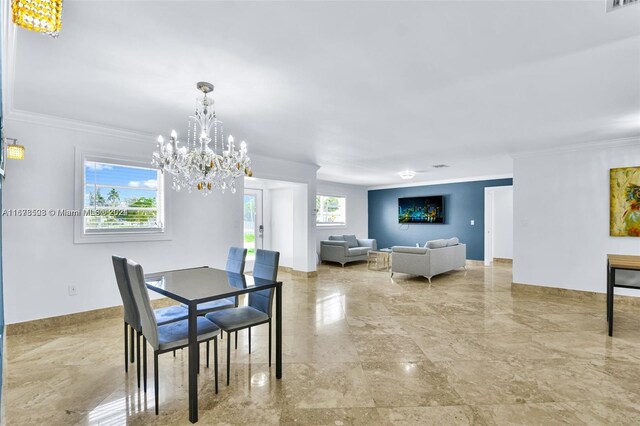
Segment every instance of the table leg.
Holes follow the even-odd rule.
[[[608,333],[611,337],[613,333],[613,318],[614,314],[613,310],[614,306],[614,297],[615,275],[615,268],[610,268],[609,275],[609,282],[610,296],[608,297],[609,309],[609,322],[608,324],[609,328]]]
[[[192,424],[198,421],[198,406],[197,385],[198,359],[197,328],[197,307],[194,303],[189,305],[188,329],[189,351],[189,360],[188,364],[189,374],[189,419]]]
[[[282,283],[278,282],[276,286],[276,378],[279,379],[282,377]]]
[[[610,265],[608,260],[607,259],[606,279],[607,277],[606,284],[606,310],[607,320],[609,323],[610,317],[610,312],[609,308],[611,293],[610,273],[609,266]]]

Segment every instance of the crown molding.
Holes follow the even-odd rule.
[[[589,141],[587,142],[559,147],[557,147],[512,153],[509,155],[514,159],[532,157],[549,154],[558,154],[575,152],[580,151],[635,146],[640,147],[640,135],[630,137],[609,139]]]
[[[456,178],[437,180],[406,183],[402,183],[367,187],[367,190],[376,190],[387,189],[402,188],[437,185],[455,183],[472,182],[490,180],[513,178],[513,174],[501,174],[497,175],[491,175],[461,178]]]
[[[22,110],[12,109],[5,116],[5,120],[45,126],[50,127],[95,134],[119,138],[145,144],[150,144],[155,143],[155,135],[148,133],[132,131],[88,122],[58,117],[45,114],[34,113]]]

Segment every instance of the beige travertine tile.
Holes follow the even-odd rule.
[[[370,386],[370,391],[377,407],[398,407],[444,405],[462,405],[462,400],[448,381],[445,371],[428,362],[368,362],[363,364],[364,373]]]
[[[511,291],[511,265],[476,266],[435,277],[431,285],[423,278],[367,270],[365,263],[345,266],[320,265],[318,278],[300,278],[281,271],[284,288],[283,342],[284,378],[275,379],[275,365],[268,367],[268,327],[264,325],[252,329],[252,354],[248,354],[247,331],[240,332],[237,351],[232,346],[230,386],[226,386],[226,338],[219,343],[219,395],[214,392],[213,369],[202,366],[199,378],[200,424],[325,424],[338,425],[361,424],[480,424],[640,424],[640,307],[633,304],[615,305],[615,337],[608,338],[604,304],[601,297],[571,296],[572,292]],[[147,394],[137,388],[134,363],[126,375],[123,366],[122,318],[98,318],[94,320],[46,328],[7,337],[4,402],[6,425],[128,424],[137,425],[188,425],[187,350],[160,355],[160,416],[154,415],[152,356],[149,352],[149,389]]]
[[[286,408],[282,410],[280,422],[283,425],[294,425],[298,424],[303,425],[360,425],[365,426],[375,424],[381,424],[380,416],[375,408],[356,408],[322,409],[296,409]]]
[[[463,405],[457,405],[453,406],[406,407],[394,408],[377,408],[384,423],[396,426],[429,425],[482,425],[486,423],[477,415],[471,407]]]

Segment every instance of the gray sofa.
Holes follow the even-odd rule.
[[[320,243],[320,258],[322,262],[327,261],[341,263],[343,267],[348,262],[367,260],[368,252],[377,249],[377,243],[375,239],[359,239],[352,235],[333,235],[328,237],[328,240],[322,240]]]
[[[453,270],[457,268],[466,267],[466,245],[458,243],[458,238],[453,238],[446,240],[435,240],[427,242],[424,247],[414,247],[396,246],[392,247],[391,262],[391,277],[396,272],[424,276],[431,282],[431,278],[436,275]]]

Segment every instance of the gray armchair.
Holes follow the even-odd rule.
[[[374,239],[359,239],[352,235],[333,235],[328,237],[328,240],[324,240],[320,242],[320,255],[321,261],[325,261],[341,263],[343,267],[348,262],[367,260],[368,252],[372,250],[377,250],[377,241]]]

